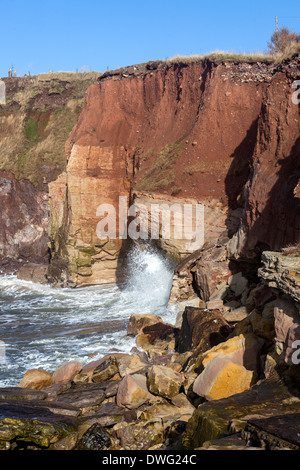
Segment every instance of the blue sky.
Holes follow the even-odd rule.
[[[290,0],[231,1],[161,0],[144,1],[140,0],[71,0],[26,0],[0,0],[1,36],[2,40],[0,68],[0,76],[6,76],[10,65],[14,66],[19,76],[29,72],[35,74],[46,72],[50,69],[54,71],[75,71],[84,67],[101,72],[123,66],[181,55],[200,54],[207,53],[217,49],[239,52],[263,52],[267,46],[267,42],[275,28],[275,16],[278,16],[279,27],[285,26],[300,33],[300,10],[298,1]]]

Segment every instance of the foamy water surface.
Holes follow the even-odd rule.
[[[27,369],[40,368],[52,372],[65,362],[78,361],[85,364],[113,351],[129,352],[135,344],[135,338],[126,336],[128,321],[132,313],[154,313],[163,317],[164,321],[174,323],[176,316],[175,309],[167,307],[174,268],[163,256],[153,251],[141,251],[135,248],[130,255],[130,275],[128,283],[122,289],[115,285],[93,286],[75,289],[60,289],[19,280],[13,275],[0,277],[0,387],[18,385]]]

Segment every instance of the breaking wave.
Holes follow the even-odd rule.
[[[175,322],[173,309],[167,307],[172,281],[174,266],[159,253],[152,250],[141,250],[134,248],[129,255],[129,278],[124,288],[120,289],[115,285],[90,286],[78,289],[60,289],[20,280],[14,275],[0,276],[0,386],[16,386],[28,369],[39,368],[52,372],[65,362],[78,361],[84,364],[113,351],[129,352],[135,344],[135,338],[126,336],[128,321],[132,313],[154,313],[161,316],[167,322]]]

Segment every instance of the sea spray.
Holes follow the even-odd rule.
[[[16,386],[28,369],[39,368],[52,372],[64,363],[75,360],[85,364],[113,351],[129,352],[135,344],[135,338],[126,336],[128,321],[132,313],[154,313],[161,316],[167,322],[175,322],[173,310],[167,307],[172,281],[174,266],[153,249],[141,250],[134,248],[128,255],[128,282],[121,289],[116,285],[91,286],[78,289],[60,289],[20,280],[15,275],[0,276],[0,340],[5,352],[0,363],[0,386]]]

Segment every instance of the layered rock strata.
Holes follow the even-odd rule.
[[[275,202],[279,194],[275,190],[280,178],[287,178],[298,159],[299,109],[291,101],[293,80],[298,76],[297,66],[299,58],[277,67],[269,63],[244,63],[203,61],[188,64],[159,62],[106,73],[88,89],[85,106],[70,136],[66,147],[68,159],[66,173],[50,185],[51,209],[50,235],[52,256],[54,260],[61,257],[66,260],[69,282],[76,284],[113,282],[122,276],[122,256],[127,250],[126,239],[120,239],[117,219],[116,238],[109,236],[98,239],[96,230],[102,216],[97,209],[103,204],[111,204],[119,215],[119,196],[126,197],[129,205],[136,201],[138,206],[150,204],[192,200],[204,205],[205,219],[205,237],[216,240],[224,229],[230,237],[236,233],[229,250],[232,258],[255,255],[266,243],[270,248],[294,241],[298,234],[297,223],[279,237],[272,234],[273,230],[254,230],[254,225],[267,226],[265,217],[274,217],[267,195],[273,190]],[[172,257],[179,261],[195,250],[188,250],[186,240],[179,241],[171,236],[157,243]],[[282,209],[287,199],[289,209],[294,210],[297,201],[292,194],[298,180],[294,173],[281,194]],[[278,175],[278,165],[286,172]],[[273,178],[264,178],[271,171]],[[267,147],[267,141],[275,142]],[[282,136],[280,142],[275,136]]]

